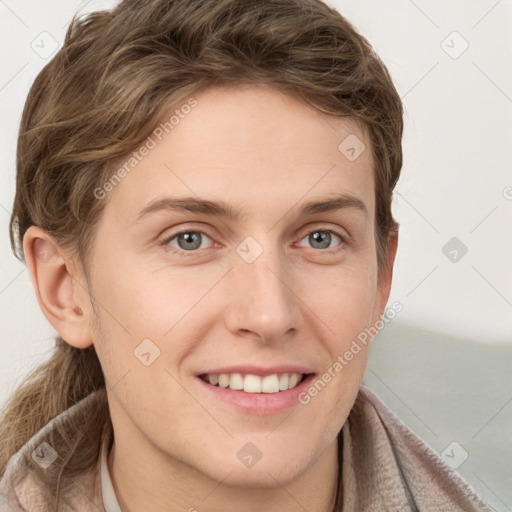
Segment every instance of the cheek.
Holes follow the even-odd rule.
[[[209,324],[214,316],[212,304],[216,297],[214,287],[224,273],[223,269],[213,272],[205,267],[204,271],[194,271],[184,268],[170,268],[166,264],[149,270],[139,261],[130,263],[126,261],[109,268],[103,265],[95,277],[94,294],[99,305],[100,325],[94,338],[96,349],[104,367],[105,376],[113,384],[129,370],[133,376],[140,374],[141,383],[153,379],[156,372],[146,370],[162,366],[177,367],[197,341],[207,337]],[[149,368],[144,367],[144,362],[154,361]]]
[[[346,268],[327,279],[321,280],[317,275],[316,283],[325,282],[324,287],[307,286],[308,293],[303,292],[308,299],[307,303],[321,322],[316,319],[316,324],[320,327],[322,334],[318,333],[318,338],[322,340],[326,351],[326,357],[323,363],[323,372],[319,377],[330,391],[321,394],[330,411],[337,410],[338,420],[342,422],[356,396],[366,368],[371,337],[368,332],[372,324],[374,303],[376,294],[376,280],[371,267],[365,268],[359,266],[350,270]],[[316,388],[323,389],[320,383]]]
[[[336,271],[322,273],[317,270],[316,275],[309,275],[306,279],[302,279],[301,291],[299,296],[304,298],[305,303],[317,317],[324,325],[329,338],[335,344],[342,344],[339,348],[343,348],[343,342],[347,342],[349,338],[353,337],[370,325],[372,321],[376,292],[376,282],[373,270],[359,266],[351,268],[341,268]]]
[[[147,268],[148,264],[139,261],[127,261],[108,270],[104,268],[101,278],[98,276],[97,294],[105,305],[106,312],[111,313],[108,322],[117,321],[118,327],[135,338],[152,336],[163,337],[187,316],[214,285],[222,274],[210,271],[195,271],[185,268],[172,268],[168,265],[161,265],[157,268]]]

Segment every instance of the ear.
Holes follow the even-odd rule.
[[[32,282],[40,308],[47,319],[66,342],[77,348],[88,348],[93,342],[85,312],[89,312],[90,303],[87,299],[89,295],[87,284],[82,272],[76,271],[78,267],[68,253],[62,249],[55,238],[42,228],[35,226],[30,226],[25,233],[23,240],[23,249]]]
[[[398,228],[390,232],[388,236],[388,242],[386,250],[387,252],[387,264],[378,270],[378,277],[377,294],[375,308],[375,313],[379,315],[378,318],[383,314],[388,301],[391,288],[394,264],[398,243]]]

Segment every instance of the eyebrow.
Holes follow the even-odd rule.
[[[237,219],[242,217],[242,211],[223,201],[214,201],[192,197],[166,197],[153,200],[140,211],[137,217],[131,224],[138,223],[145,217],[152,213],[160,211],[185,211],[223,217],[231,219]],[[342,194],[331,197],[325,199],[309,201],[302,206],[299,212],[302,216],[339,210],[344,209],[354,209],[362,213],[368,218],[368,211],[366,205],[361,199],[349,194]]]

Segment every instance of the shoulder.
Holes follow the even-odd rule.
[[[348,419],[351,457],[355,471],[367,476],[368,486],[363,486],[367,492],[381,492],[384,500],[393,501],[393,507],[401,500],[409,506],[406,510],[425,510],[434,511],[449,510],[455,512],[488,512],[492,510],[458,474],[430,447],[413,432],[367,387],[361,386],[358,396]]]
[[[0,512],[28,512],[53,509],[57,500],[61,506],[60,510],[101,511],[101,501],[94,503],[101,494],[99,490],[101,486],[99,452],[92,443],[90,449],[90,457],[96,458],[97,462],[89,466],[88,470],[76,473],[72,455],[76,450],[81,437],[78,431],[76,436],[69,435],[80,422],[82,415],[95,411],[100,401],[105,398],[101,391],[92,393],[54,418],[33,436],[10,458],[5,471],[0,480]]]

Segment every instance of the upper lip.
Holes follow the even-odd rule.
[[[305,374],[314,373],[312,370],[304,366],[292,365],[277,365],[279,366],[266,367],[254,365],[240,365],[238,366],[234,366],[224,367],[206,370],[199,373],[197,375],[229,374],[238,373],[246,375],[247,374],[257,375],[262,377],[274,374],[292,373]]]

